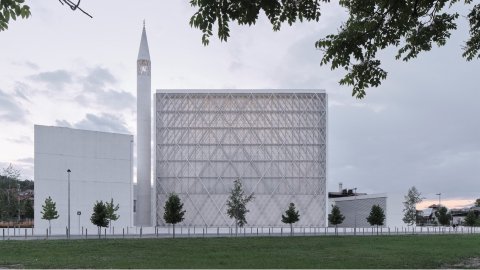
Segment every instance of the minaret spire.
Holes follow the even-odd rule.
[[[152,226],[151,211],[151,149],[151,95],[151,64],[147,37],[144,22],[141,38],[137,62],[137,148],[137,193],[136,197],[137,203],[135,223],[136,226]]]

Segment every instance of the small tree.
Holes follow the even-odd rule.
[[[469,211],[466,217],[465,216],[464,224],[467,226],[472,227],[476,225],[477,219],[476,215],[475,215],[474,211]]]
[[[450,225],[451,215],[452,214],[447,213],[448,211],[449,210],[445,207],[440,207],[440,209],[436,212],[435,213],[436,218],[437,217],[439,225],[446,226]]]
[[[371,209],[371,211],[368,217],[367,216],[367,220],[371,226],[377,226],[377,236],[378,234],[378,226],[380,226],[384,225],[385,217],[385,215],[383,209],[378,205],[373,205]]]
[[[113,198],[111,198],[111,201],[105,203],[106,209],[107,218],[109,222],[110,231],[111,233],[112,221],[115,221],[119,219],[120,215],[117,215],[116,213],[119,209],[119,204],[115,205],[114,206]]]
[[[422,201],[421,193],[417,190],[415,186],[414,186],[409,189],[407,194],[404,198],[406,199],[403,203],[404,207],[405,207],[403,211],[404,213],[403,222],[407,224],[409,226],[416,224],[417,216],[417,214],[416,205]]]
[[[183,204],[180,199],[178,195],[174,193],[170,193],[168,198],[165,204],[164,209],[165,210],[164,215],[164,219],[166,223],[172,224],[173,228],[173,238],[175,238],[175,224],[176,224],[184,220],[184,215],[186,211],[184,210],[183,209]]]
[[[42,209],[41,213],[42,215],[42,219],[48,220],[49,224],[49,234],[51,234],[51,220],[59,218],[58,211],[57,213],[56,207],[56,203],[52,200],[50,196],[49,197],[45,199],[45,202],[43,206],[42,204]]]
[[[106,205],[102,202],[104,201],[96,201],[96,202],[93,208],[93,212],[91,217],[90,219],[93,224],[97,226],[99,239],[100,239],[101,233],[101,229],[102,227],[106,227],[109,225],[109,221],[107,218],[107,212]]]
[[[328,216],[328,222],[329,220],[330,224],[335,225],[335,235],[338,235],[338,231],[337,230],[338,224],[344,223],[343,222],[345,218],[341,213],[341,212],[338,206],[334,205],[336,206],[333,206],[331,212]]]
[[[479,207],[480,207],[480,198],[478,199],[476,199],[474,206]]]
[[[295,211],[295,206],[293,202],[292,201],[289,205],[289,208],[286,210],[285,215],[282,215],[282,222],[288,224],[290,224],[291,231],[290,232],[292,236],[293,234],[293,223],[299,221],[299,216],[300,218],[299,211]]]
[[[236,179],[234,182],[234,186],[230,193],[229,199],[227,201],[227,213],[229,217],[235,219],[235,231],[237,236],[238,231],[238,227],[242,227],[247,224],[246,217],[246,213],[250,212],[246,207],[247,203],[254,199],[254,195],[253,193],[248,196],[245,195],[240,179]]]
[[[25,217],[29,219],[33,219],[34,217],[34,207],[33,202],[34,201],[27,199],[25,203]]]

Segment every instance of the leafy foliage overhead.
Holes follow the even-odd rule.
[[[348,85],[353,88],[352,95],[358,98],[363,98],[366,94],[366,89],[379,86],[387,76],[387,71],[383,69],[377,55],[378,52],[392,46],[398,48],[396,59],[408,61],[416,57],[423,51],[430,51],[433,45],[443,46],[451,35],[451,31],[457,29],[457,20],[461,15],[453,9],[455,4],[471,5],[473,1],[468,0],[339,0],[338,4],[348,10],[349,18],[339,28],[337,34],[330,34],[318,40],[314,45],[324,52],[320,65],[330,64],[331,69],[344,68],[347,73],[340,81],[340,85]],[[217,24],[218,30],[217,35],[221,41],[226,41],[230,35],[229,22],[235,22],[241,25],[254,25],[259,17],[260,11],[263,11],[273,27],[274,32],[280,30],[282,23],[292,24],[298,21],[318,21],[321,15],[321,5],[328,4],[330,0],[252,0],[248,1],[240,0],[191,0],[190,4],[198,9],[190,20],[190,25],[201,30],[203,34],[201,43],[208,45],[209,39],[213,34],[213,26]],[[480,57],[480,4],[476,4],[470,7],[468,14],[461,14],[468,19],[470,27],[470,35],[463,48],[463,56],[469,61]]]
[[[27,18],[31,15],[29,5],[24,4],[25,0],[0,0],[0,32],[8,29],[8,24],[11,19],[15,20],[19,17],[23,18],[23,19]]]

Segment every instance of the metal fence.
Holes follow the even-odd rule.
[[[336,229],[332,227],[294,227],[292,233],[289,227],[246,227],[237,229],[234,227],[195,227],[175,226],[175,236],[183,238],[193,237],[245,237],[268,236],[277,237],[293,235],[298,236],[371,236],[380,235],[384,236],[393,235],[437,235],[460,234],[480,234],[480,227],[466,227],[462,226],[454,227],[440,227],[436,226],[420,227],[379,227],[377,232],[377,227],[359,228],[340,228]],[[166,238],[173,237],[173,229],[170,225],[169,227],[132,227],[120,228],[116,227],[108,228],[100,228],[102,230],[82,228],[81,233],[72,233],[69,238],[67,227],[63,233],[57,232],[50,234],[47,230],[43,233],[38,233],[32,228],[0,228],[1,235],[0,240],[20,240],[63,239],[96,239],[100,238],[104,239],[139,238]]]

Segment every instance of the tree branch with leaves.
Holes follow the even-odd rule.
[[[422,52],[427,52],[432,49],[433,45],[444,46],[457,26],[457,20],[461,15],[453,9],[457,5],[464,5],[469,6],[469,14],[461,14],[467,18],[470,26],[469,36],[463,47],[463,57],[470,61],[476,58],[480,58],[480,3],[472,6],[473,0],[460,1],[456,0],[405,0],[401,1],[383,0],[339,0],[339,5],[347,10],[349,17],[339,28],[338,32],[321,38],[315,43],[315,47],[324,53],[319,65],[330,65],[332,70],[339,68],[346,71],[345,76],[338,82],[342,85],[352,86],[352,96],[359,98],[365,97],[367,88],[380,86],[387,77],[387,71],[383,69],[381,61],[378,57],[378,53],[391,47],[398,48],[395,58],[406,62],[416,57]],[[208,46],[210,38],[214,35],[213,28],[216,24],[218,29],[216,34],[221,41],[227,41],[230,36],[230,23],[236,23],[240,25],[254,25],[257,21],[261,12],[265,14],[272,25],[274,31],[280,31],[282,24],[291,25],[296,22],[311,21],[319,21],[321,14],[321,5],[331,4],[329,0],[273,0],[269,1],[259,0],[244,1],[240,0],[191,0],[189,4],[198,9],[190,19],[190,25],[202,31],[202,43]]]

